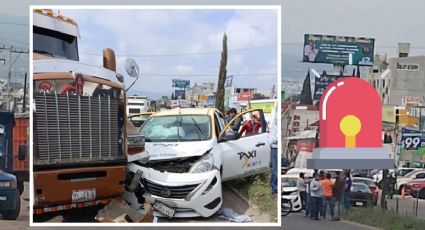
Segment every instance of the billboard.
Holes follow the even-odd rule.
[[[208,96],[208,98],[205,104],[207,106],[214,106],[215,104],[216,99],[215,96]]]
[[[404,128],[402,128],[402,148],[404,148],[406,150],[417,150],[425,147],[425,132],[423,132],[416,130]]]
[[[268,114],[272,113],[273,110],[275,106],[275,101],[250,101],[251,109],[263,109],[263,112]]]
[[[248,91],[246,92],[240,92],[237,97],[237,100],[240,101],[248,101],[252,99],[253,97],[253,91]]]
[[[189,88],[190,84],[190,80],[174,79],[172,79],[172,87],[177,88]]]
[[[233,77],[233,75],[228,75],[226,78],[224,87],[227,88],[232,87]]]
[[[175,90],[175,97],[178,99],[185,99],[185,90]]]
[[[350,53],[351,55],[351,65],[364,65],[371,66],[373,65],[374,51],[374,39],[372,38],[357,37],[339,36],[324,35],[304,34],[303,58],[303,62],[324,63],[342,65],[350,65]]]
[[[339,75],[329,75],[325,73],[323,73],[320,78],[316,77],[315,78],[315,86],[313,98],[315,100],[320,100],[321,97],[328,85],[329,85],[336,80],[341,77],[343,76]]]

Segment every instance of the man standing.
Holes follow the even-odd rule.
[[[304,180],[306,187],[306,194],[305,209],[305,216],[306,218],[310,216],[310,212],[311,214],[312,212],[311,195],[310,186],[311,179],[307,178],[304,179]]]
[[[238,118],[238,119],[234,121],[235,122],[231,125],[231,129],[234,131],[239,131],[240,125],[241,127],[241,122],[242,122],[240,118]],[[235,108],[231,108],[229,111],[229,121],[227,122],[230,122],[233,118],[237,116],[237,110]]]
[[[319,211],[321,207],[323,192],[322,186],[320,180],[319,174],[315,173],[314,175],[314,179],[310,181],[311,201],[312,209],[310,213],[310,219],[313,220],[319,220]]]
[[[346,209],[350,209],[350,193],[352,184],[352,180],[349,171],[345,171],[345,181],[344,198],[344,208]]]
[[[305,211],[306,205],[306,186],[305,182],[304,173],[300,173],[299,176],[299,178],[297,182],[297,188],[300,194],[301,202],[302,206],[302,210],[303,208]]]
[[[278,169],[278,163],[277,165],[278,159],[278,155],[277,146],[278,142],[277,137],[278,132],[277,129],[278,129],[277,124],[277,117],[275,113],[268,137],[268,144],[270,145],[271,149],[271,185],[272,195],[275,196],[277,195],[277,185],[278,175],[277,177]]]
[[[331,180],[331,175],[330,173],[326,173],[325,179],[321,181],[322,183],[323,191],[323,195],[324,199],[323,202],[323,206],[322,215],[323,219],[326,219],[326,214],[328,203],[330,209],[332,220],[334,217],[334,206],[332,198],[333,193],[332,192],[332,188],[333,184]]]
[[[339,221],[341,216],[341,203],[343,199],[344,194],[345,184],[344,178],[340,173],[338,170],[336,173],[335,181],[333,185],[333,189],[332,196],[334,203],[334,208],[335,208],[334,212],[335,216],[332,220],[335,221]]]

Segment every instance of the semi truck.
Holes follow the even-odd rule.
[[[127,158],[126,110],[126,98],[123,75],[116,72],[115,52],[110,48],[103,49],[103,67],[88,64],[80,63],[78,45],[79,31],[77,23],[71,18],[46,9],[34,9],[33,14],[33,135],[34,150],[33,155],[34,199],[33,205],[35,221],[45,213],[57,212],[68,213],[76,213],[69,210],[84,208],[86,215],[95,215],[98,209],[109,203],[111,199],[121,199],[121,195],[124,190]]]

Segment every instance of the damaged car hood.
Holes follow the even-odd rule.
[[[168,160],[172,159],[192,157],[197,156],[201,156],[213,147],[212,141],[197,141],[195,142],[149,142],[145,143],[145,148],[149,155],[149,161],[164,160]]]

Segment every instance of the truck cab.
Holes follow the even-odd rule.
[[[33,67],[33,137],[34,149],[33,153],[34,185],[34,214],[39,215],[47,212],[105,205],[113,198],[120,199],[124,186],[127,159],[126,108],[126,97],[123,76],[116,72],[115,55],[114,51],[108,48],[103,50],[103,67],[79,62],[78,45],[79,32],[77,23],[71,18],[56,13],[50,10],[36,9],[33,14],[33,50],[34,54]]]
[[[201,109],[193,108],[178,108],[155,113],[145,121],[139,132],[144,137],[146,149],[129,157],[127,188],[123,197],[134,209],[139,209],[144,202],[152,203],[155,210],[154,214],[158,216],[173,217],[194,217],[198,216],[207,217],[211,216],[221,207],[223,200],[221,183],[224,181],[256,174],[269,170],[270,158],[270,146],[267,142],[268,134],[267,124],[262,109],[248,110],[240,114],[227,124],[224,117],[220,111],[210,108]],[[243,125],[249,125],[255,113],[257,129],[251,132],[244,132],[242,127],[231,128],[235,120],[243,120]]]
[[[9,220],[15,220],[18,218],[20,211],[21,201],[19,192],[17,188],[17,180],[15,176],[7,173],[0,170],[0,214],[4,219]]]

